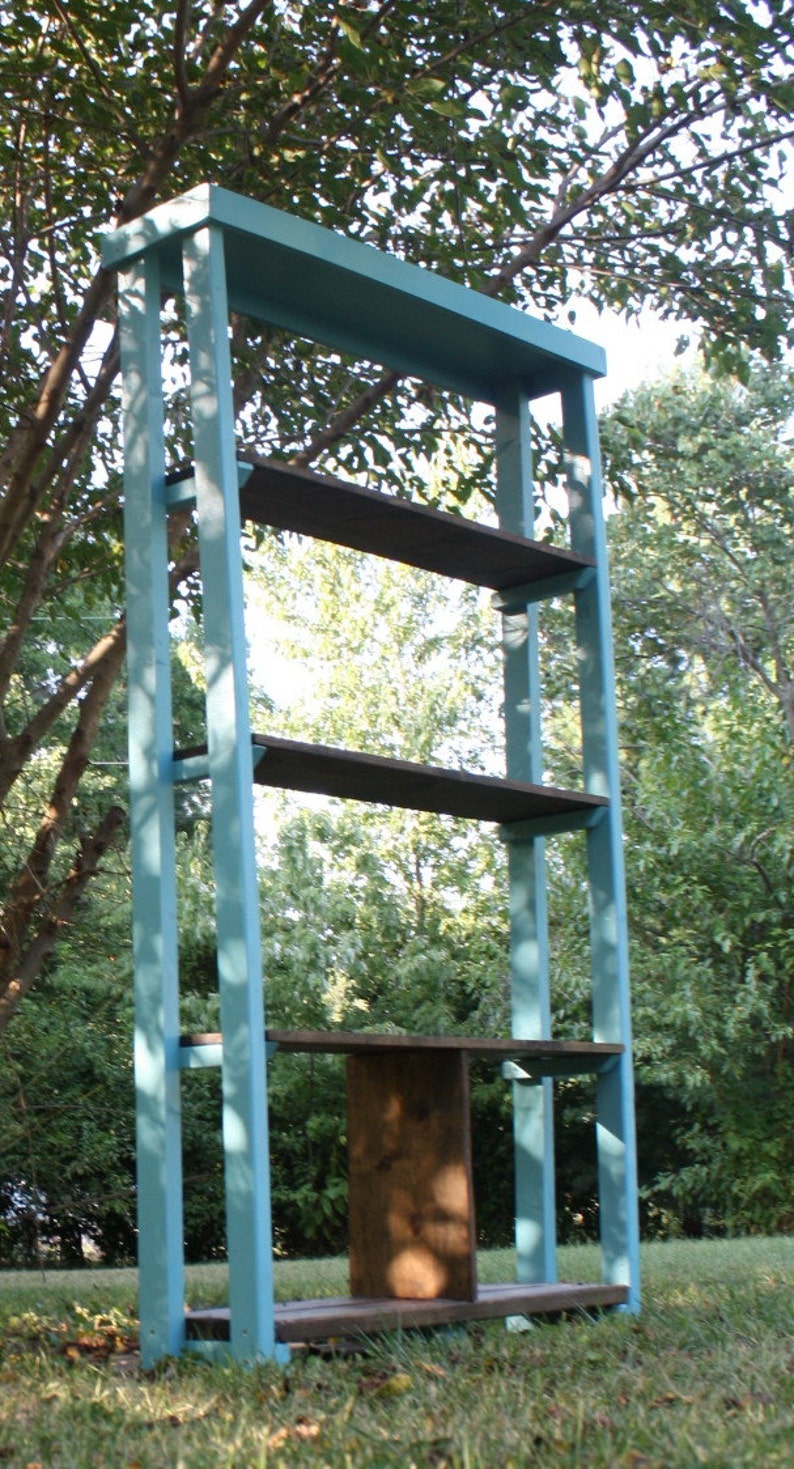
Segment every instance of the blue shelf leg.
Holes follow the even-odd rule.
[[[569,494],[572,551],[596,558],[596,579],[575,594],[577,641],[581,674],[581,703],[585,786],[589,791],[610,796],[606,818],[586,834],[590,892],[594,1039],[623,1043],[627,1049],[615,1069],[598,1079],[597,1129],[602,1257],[605,1281],[629,1285],[628,1310],[639,1310],[639,1243],[636,1154],[627,925],[616,708],[607,554],[597,429],[592,380],[584,374],[563,393],[563,427]]]
[[[537,1085],[514,1081],[517,1279],[522,1283],[557,1280],[552,1081],[546,1078]],[[526,1038],[549,1039],[551,1032],[548,932],[544,839],[528,837],[508,844],[512,1013],[512,1034]],[[503,633],[507,774],[512,779],[542,782],[541,716],[538,610],[535,605],[503,615]],[[497,416],[497,508],[502,529],[532,538],[535,531],[529,408],[526,399],[518,398],[499,409]]]
[[[212,225],[188,237],[183,245],[195,447],[195,466],[203,587],[209,762],[212,791],[218,969],[224,1042],[222,1076],[232,1356],[244,1360],[285,1355],[275,1342],[274,1328],[264,1006],[254,825],[238,492],[223,234]]]
[[[172,780],[170,776],[172,745],[167,524],[165,503],[159,269],[152,256],[130,267],[120,278],[119,306],[124,373],[125,507],[129,693],[129,741],[135,990],[135,1058],[141,1349],[145,1368],[165,1355],[178,1354],[184,1346],[184,1308],[178,984],[178,941]]]

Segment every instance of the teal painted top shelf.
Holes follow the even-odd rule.
[[[182,290],[182,237],[209,225],[219,226],[224,234],[228,296],[231,309],[447,390],[497,405],[517,388],[531,399],[565,389],[574,375],[603,376],[606,369],[604,350],[588,340],[372,247],[213,185],[204,184],[120,228],[103,239],[103,264],[118,269],[142,253],[156,248],[164,287]]]

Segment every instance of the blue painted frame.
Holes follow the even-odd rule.
[[[553,1030],[544,845],[558,830],[584,829],[590,888],[594,1039],[625,1045],[619,1065],[598,1079],[597,1129],[604,1280],[629,1286],[629,1308],[639,1307],[637,1198],[626,911],[607,559],[592,380],[606,370],[603,352],[595,344],[356,242],[207,184],[106,236],[103,263],[118,270],[123,369],[136,1027],[136,1053],[142,1349],[145,1365],[185,1348],[179,1096],[182,1069],[221,1064],[230,1280],[230,1346],[193,1344],[196,1351],[229,1351],[240,1360],[284,1356],[274,1332],[267,1112],[267,1067],[255,855],[238,490],[228,333],[229,311],[240,311],[381,365],[496,406],[497,508],[502,528],[532,537],[534,525],[530,416],[532,398],[560,393],[568,468],[571,550],[594,558],[596,570],[494,596],[503,617],[507,775],[540,783],[543,775],[539,631],[540,601],[563,591],[574,597],[579,660],[585,789],[611,798],[605,812],[517,824],[502,831],[509,844],[513,1034],[546,1039]],[[173,807],[173,783],[196,774],[195,762],[173,760],[170,675],[167,524],[170,509],[196,502],[204,598],[208,755],[201,768],[211,779],[219,978],[224,1043],[199,1056],[179,1048],[178,925]],[[514,1066],[517,1272],[521,1282],[556,1280],[552,1082],[525,1079]],[[159,305],[164,288],[185,293],[196,471],[189,482],[166,486]]]

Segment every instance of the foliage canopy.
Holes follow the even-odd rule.
[[[94,874],[123,829],[123,723],[115,690],[124,652],[114,280],[97,266],[97,233],[206,177],[328,225],[547,315],[560,314],[577,291],[631,314],[646,305],[703,327],[707,351],[719,361],[741,365],[748,349],[779,353],[789,330],[786,220],[779,190],[790,133],[792,20],[783,0],[752,10],[734,0],[685,0],[685,4],[559,3],[555,0],[435,0],[418,8],[401,0],[365,0],[337,6],[276,0],[220,5],[45,0],[36,12],[0,4],[4,35],[0,140],[0,366],[5,387],[0,412],[0,803],[5,814],[0,952],[0,1028],[47,964]],[[464,410],[388,373],[370,379],[359,367],[235,325],[240,437],[262,450],[309,461],[325,452],[354,470],[400,475],[403,489],[423,493],[412,450],[431,451]],[[196,553],[175,527],[173,584],[189,597]],[[185,453],[176,391],[172,419],[174,457]],[[177,383],[182,359],[175,338],[170,357]]]

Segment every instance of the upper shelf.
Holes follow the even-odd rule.
[[[597,378],[606,371],[603,349],[571,332],[361,242],[206,183],[105,235],[102,250],[105,267],[122,268],[141,255],[151,253],[158,259],[163,288],[182,290],[182,247],[185,240],[210,227],[222,230],[229,306],[233,310],[445,389],[492,403],[512,402],[516,390],[534,397],[566,389],[581,374]]]
[[[280,529],[297,532],[500,591],[531,582],[568,578],[595,565],[590,559],[484,525],[308,470],[267,459],[240,466],[240,501],[242,517]]]

